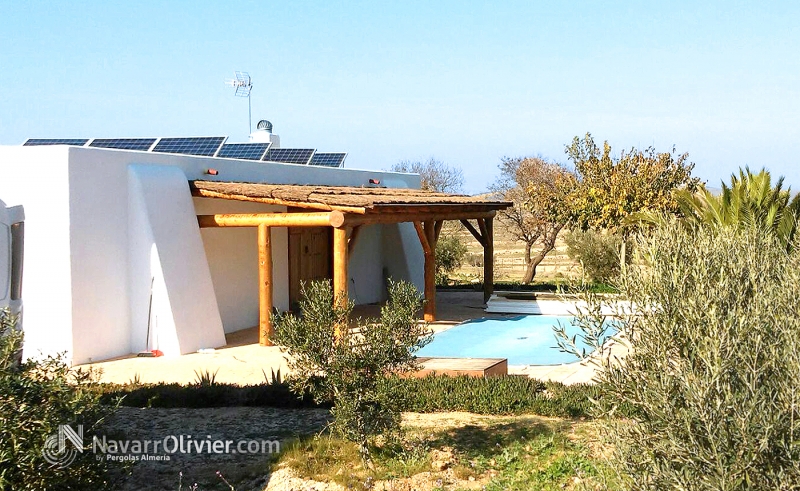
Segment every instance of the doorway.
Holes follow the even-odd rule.
[[[301,299],[300,290],[301,283],[307,284],[312,281],[327,280],[332,279],[332,227],[289,227],[289,300],[291,309],[296,310],[297,303]]]

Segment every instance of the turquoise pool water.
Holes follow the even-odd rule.
[[[581,332],[580,329],[571,325],[572,316],[526,315],[499,319],[480,319],[467,322],[436,334],[433,341],[418,352],[418,356],[431,357],[508,358],[508,365],[551,365],[575,362],[576,356],[559,351],[553,329],[559,322],[567,328],[567,333],[570,337]],[[577,343],[582,347],[589,351],[589,347]],[[609,337],[614,332],[608,332]]]

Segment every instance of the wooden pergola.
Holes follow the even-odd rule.
[[[270,227],[333,227],[333,290],[335,298],[342,300],[347,298],[348,259],[362,225],[413,222],[424,253],[424,319],[430,322],[436,320],[435,249],[444,220],[459,220],[481,244],[484,250],[484,301],[488,300],[492,293],[494,272],[493,219],[497,211],[512,206],[509,202],[484,200],[480,198],[412,189],[397,189],[393,188],[266,184],[234,182],[190,181],[192,196],[263,203],[307,210],[302,212],[198,215],[199,227],[257,227],[259,258],[259,339],[261,345],[270,345],[269,339],[272,333],[272,249],[270,241]]]

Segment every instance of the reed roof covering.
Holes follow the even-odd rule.
[[[189,182],[193,196],[258,202],[302,208],[329,210],[336,210],[353,213],[408,212],[424,209],[431,211],[439,210],[494,211],[511,207],[510,202],[488,200],[480,197],[444,193],[415,189],[370,187],[272,184],[204,181],[198,180]]]

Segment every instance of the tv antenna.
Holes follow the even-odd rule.
[[[248,101],[248,117],[249,133],[252,133],[252,122],[250,96],[253,85],[249,73],[240,71],[235,71],[234,73],[235,79],[228,79],[225,83],[235,88],[235,96],[240,97],[247,97]]]

